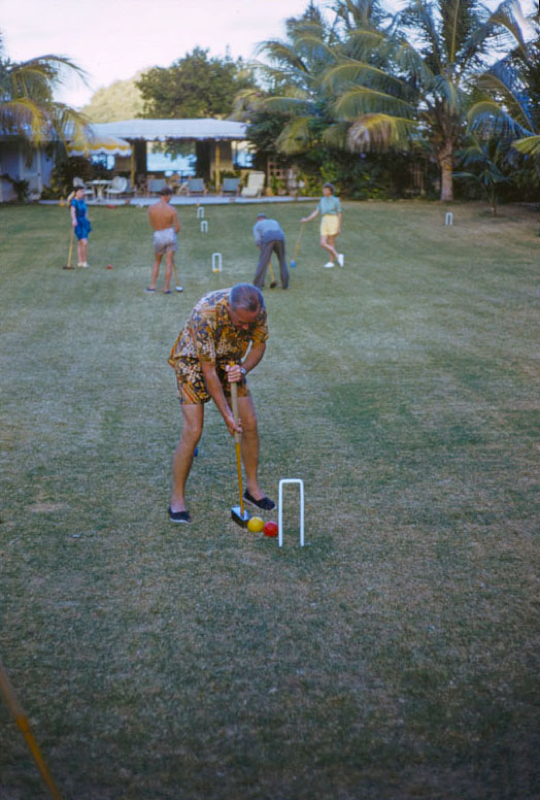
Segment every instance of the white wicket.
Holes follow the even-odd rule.
[[[203,206],[198,206],[197,209],[197,219],[206,217],[205,216],[205,211]]]
[[[453,226],[453,213],[451,212],[447,212],[445,216],[445,225],[448,226]]]
[[[297,484],[299,487],[299,535],[300,547],[304,547],[304,485],[302,479],[282,479],[279,481],[278,504],[278,541],[279,547],[283,547],[283,486],[286,484]]]
[[[221,272],[222,270],[222,254],[218,252],[212,254],[212,269],[214,273]]]
[[[201,220],[200,227],[201,232],[208,232],[208,223],[205,219]]]

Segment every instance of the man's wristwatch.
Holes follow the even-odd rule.
[[[246,369],[242,366],[241,365],[240,370],[241,372],[244,377],[246,376]]]

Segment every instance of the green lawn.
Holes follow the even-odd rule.
[[[229,510],[237,501],[235,449],[216,410],[211,408],[189,486],[193,526],[172,526],[167,517],[171,457],[182,427],[168,352],[191,307],[206,291],[253,278],[257,253],[250,235],[257,207],[207,207],[209,234],[200,233],[194,206],[179,210],[183,227],[178,260],[183,295],[146,295],[152,255],[146,212],[131,207],[91,209],[90,269],[65,272],[69,231],[67,210],[59,207],[0,207],[1,452],[2,484],[0,539],[0,652],[51,771],[66,800],[537,800],[539,793],[538,635],[539,423],[538,307],[539,215],[531,209],[506,207],[493,219],[482,205],[453,206],[454,227],[444,227],[445,208],[433,202],[343,204],[345,269],[324,270],[315,222],[307,229],[289,291],[266,291],[271,336],[266,356],[250,382],[261,421],[261,484],[274,497],[280,477],[302,477],[306,487],[306,548],[298,548],[294,491],[286,506],[285,547],[233,525]],[[6,707],[0,701],[0,797],[4,800],[40,800],[48,795]],[[293,247],[305,205],[272,206]],[[210,259],[215,250],[223,253],[223,274],[212,274]]]

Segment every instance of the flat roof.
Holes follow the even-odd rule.
[[[94,123],[90,125],[96,136],[108,136],[117,137],[128,140],[164,141],[172,139],[207,140],[246,140],[247,124],[235,121],[204,118],[202,119],[136,119],[107,123]]]

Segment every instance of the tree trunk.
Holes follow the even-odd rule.
[[[438,154],[438,163],[441,170],[441,192],[440,201],[453,201],[453,180],[452,176],[453,170],[453,140],[447,140],[441,149]]]

